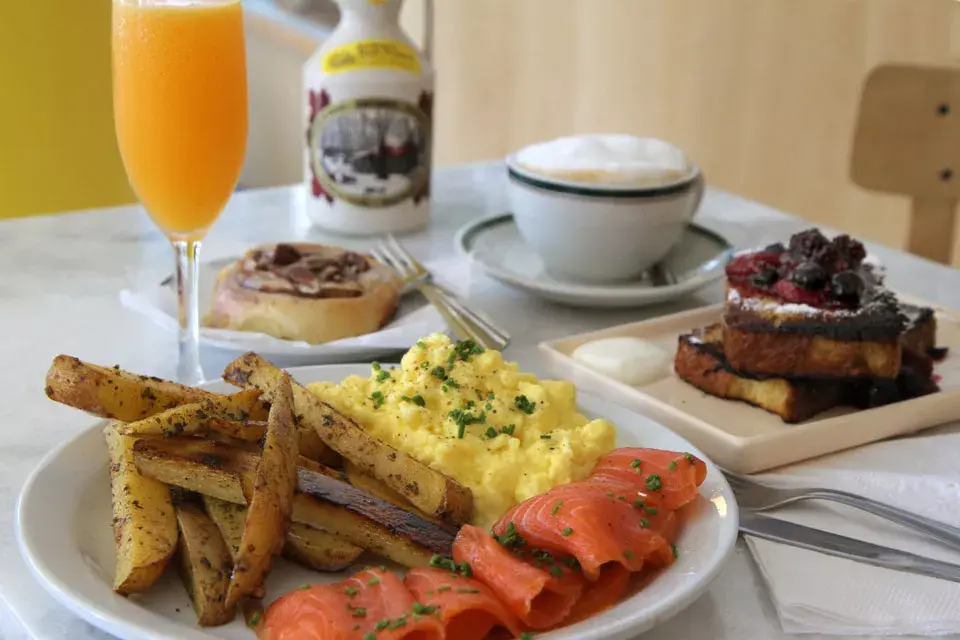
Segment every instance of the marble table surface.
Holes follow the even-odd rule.
[[[138,207],[126,207],[0,222],[0,336],[0,385],[5,399],[0,409],[0,639],[14,640],[25,638],[87,640],[108,638],[58,605],[29,574],[15,543],[14,513],[17,496],[28,474],[47,451],[91,422],[88,416],[50,402],[44,397],[42,380],[53,356],[63,352],[98,363],[118,363],[124,368],[160,376],[173,376],[176,338],[155,328],[149,321],[121,307],[117,292],[125,287],[162,278],[171,271],[172,255],[165,240]],[[495,317],[515,338],[506,355],[532,372],[546,372],[535,347],[539,341],[717,302],[722,292],[719,285],[678,303],[640,310],[594,311],[561,307],[521,294],[474,272],[469,274],[469,295],[473,303]],[[742,542],[709,591],[686,612],[643,636],[652,640],[672,638],[753,640],[785,638],[760,576]],[[506,210],[502,166],[490,164],[446,168],[435,175],[435,215],[430,228],[408,239],[409,247],[424,259],[452,255],[454,230],[473,218]],[[324,235],[310,229],[303,218],[301,189],[292,187],[238,193],[205,242],[204,259],[234,255],[254,242],[302,237],[324,241]],[[712,189],[705,199],[698,221],[729,238],[739,248],[781,240],[805,224],[800,220],[767,207]],[[888,266],[891,286],[951,308],[960,308],[960,272],[878,246],[869,246]],[[225,363],[207,354],[204,365],[215,373]],[[365,241],[325,238],[341,244],[363,247]]]

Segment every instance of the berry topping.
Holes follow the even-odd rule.
[[[793,271],[791,278],[793,282],[802,287],[809,290],[818,290],[823,289],[827,282],[827,271],[818,263],[811,261],[805,261],[796,266]]]
[[[840,302],[851,304],[858,304],[865,289],[865,284],[863,278],[851,269],[837,273],[831,278],[831,294],[834,299]]]
[[[825,296],[823,291],[812,291],[802,287],[793,282],[786,280],[780,280],[773,287],[774,291],[778,297],[787,302],[812,306],[817,307],[823,306],[826,301]]]
[[[753,276],[752,281],[755,286],[760,287],[768,287],[774,284],[779,278],[779,274],[776,269],[768,267]]]
[[[840,259],[846,262],[848,268],[854,269],[860,266],[866,255],[866,251],[863,244],[847,235],[840,235],[833,239],[832,243],[839,255]]]
[[[777,253],[783,253],[787,250],[783,243],[778,242],[773,244],[769,245],[764,248],[764,252]]]
[[[729,278],[734,279],[749,279],[763,271],[770,270],[776,270],[780,262],[780,254],[772,252],[761,251],[736,257],[726,266],[726,273]]]
[[[795,234],[790,238],[789,245],[789,252],[794,256],[800,258],[813,258],[826,247],[830,245],[830,241],[816,228],[811,229]]]

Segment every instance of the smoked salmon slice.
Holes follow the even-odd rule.
[[[633,493],[617,492],[623,485],[606,485],[591,480],[558,486],[543,494],[535,496],[512,508],[494,527],[494,533],[500,536],[509,535],[511,530],[524,541],[525,547],[544,549],[561,556],[568,555],[576,558],[587,580],[597,581],[602,566],[609,562],[618,562],[631,572],[643,570],[645,561],[650,560],[658,564],[669,564],[674,559],[670,543],[654,529],[644,501],[633,499]]]
[[[523,630],[516,615],[503,604],[486,585],[477,580],[436,568],[419,568],[408,571],[403,582],[417,603],[430,613],[435,613],[445,630],[445,637],[450,640],[482,640],[496,627],[505,628],[516,638]]]
[[[266,611],[259,633],[260,640],[364,640],[374,633],[377,640],[444,640],[444,628],[432,611],[417,603],[396,573],[379,569],[366,569],[334,585],[314,586],[290,592],[273,603]]]
[[[482,582],[527,626],[533,629],[545,629],[556,625],[567,616],[583,591],[584,583],[576,570],[553,563],[539,568],[520,558],[482,529],[471,525],[466,525],[460,529],[453,546],[454,561],[469,563],[473,577]]]
[[[604,566],[597,581],[588,585],[583,594],[571,611],[567,618],[563,620],[562,625],[571,625],[586,619],[604,611],[619,602],[627,588],[631,574],[619,563],[610,563]]]
[[[599,461],[591,474],[590,479],[599,482],[627,482],[638,492],[650,496],[651,500],[656,499],[664,507],[671,510],[677,510],[695,499],[698,494],[698,488],[705,479],[707,471],[705,463],[691,454],[654,449],[634,448],[621,448],[613,451]]]

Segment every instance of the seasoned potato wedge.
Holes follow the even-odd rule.
[[[243,598],[255,592],[261,585],[270,568],[273,556],[281,554],[293,506],[293,498],[297,484],[297,438],[292,409],[293,404],[290,379],[285,375],[270,394],[271,404],[262,454],[255,473],[255,479],[245,520],[245,524],[227,595],[227,606],[234,606]]]
[[[343,481],[337,472],[328,469],[323,473],[301,466],[298,470],[298,492],[294,498],[292,520],[333,534],[357,546],[409,567],[427,565],[433,554],[450,555],[455,531],[425,520]],[[141,439],[134,447],[134,457],[141,472],[169,484],[234,503],[243,504],[251,493],[258,458],[249,452],[235,449],[221,443],[181,437]],[[323,469],[313,462],[312,467]]]
[[[452,479],[388,445],[369,434],[355,422],[318,398],[301,385],[293,383],[294,408],[301,425],[313,427],[323,441],[364,473],[380,480],[426,514],[454,524],[463,524],[471,518],[473,497],[470,490]],[[254,353],[247,353],[228,365],[223,375],[224,379],[238,386],[259,388],[268,396],[285,373]]]
[[[401,495],[379,480],[364,473],[355,465],[345,460],[344,471],[347,481],[354,486],[395,505],[406,511],[412,512],[426,520],[435,522],[443,526],[447,526],[442,520],[429,516],[418,509]]]
[[[133,449],[135,438],[122,435],[111,425],[103,429],[110,456],[111,488],[114,532],[117,554],[114,590],[123,594],[140,592],[148,588],[160,577],[177,548],[177,523],[169,488],[157,480],[141,475],[133,462]]]
[[[211,429],[211,422],[216,420],[233,424],[240,424],[249,419],[250,414],[263,408],[258,389],[245,389],[239,393],[205,399],[166,410],[143,419],[128,423],[121,428],[122,432],[127,435],[190,435],[204,433]]]
[[[331,534],[303,524],[293,523],[287,533],[283,553],[285,557],[307,567],[320,571],[339,571],[350,565],[363,552],[361,548]],[[234,504],[204,495],[203,500],[207,513],[219,529],[233,558],[239,551],[247,510],[244,505]]]
[[[237,504],[207,495],[203,495],[203,501],[204,507],[208,515],[218,528],[231,556],[235,560],[238,554],[245,524],[247,508],[244,504]]]
[[[319,571],[331,572],[344,570],[354,562],[362,553],[363,549],[332,534],[300,523],[293,523],[287,534],[283,552],[283,556],[304,566]]]
[[[179,572],[181,579],[189,594],[201,626],[215,626],[228,623],[233,619],[235,609],[227,605],[226,596],[232,565],[230,554],[217,526],[199,507],[189,504],[181,504],[176,509],[176,517],[180,532],[179,547]]]
[[[86,363],[72,356],[60,355],[55,357],[47,375],[45,392],[50,399],[99,416],[128,422],[138,420],[179,405],[217,396],[213,393],[153,377],[137,375],[117,368],[109,368]]]

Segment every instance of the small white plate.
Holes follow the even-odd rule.
[[[147,593],[125,599],[111,591],[115,562],[111,515],[108,462],[101,431],[104,422],[100,420],[46,456],[26,482],[17,507],[17,537],[21,551],[36,577],[59,602],[89,623],[126,640],[201,640],[224,639],[249,640],[253,637],[239,617],[227,626],[199,629],[185,591],[172,570]],[[707,460],[708,476],[700,489],[701,498],[693,504],[677,543],[679,560],[634,595],[601,614],[573,626],[540,636],[554,640],[624,640],[663,622],[692,603],[714,579],[734,547],[738,531],[737,505],[731,490],[717,468]],[[584,414],[604,417],[618,426],[618,445],[688,451],[706,460],[694,446],[659,424],[612,403],[582,394],[578,402]],[[319,574],[279,560],[267,583],[268,601],[304,583],[326,583],[341,580],[344,574]],[[361,364],[297,368],[289,371],[299,382],[338,381],[351,374],[366,374],[370,368]],[[216,382],[205,386],[214,391],[228,391],[226,383]]]
[[[431,333],[446,330],[442,317],[417,294],[403,296],[396,315],[387,325],[377,332],[322,344],[317,344],[281,339],[260,333],[201,327],[200,344],[202,348],[217,350],[233,356],[252,351],[281,366],[298,366],[366,361],[407,349],[420,338]],[[164,330],[174,333],[178,332],[177,303],[174,286],[163,281],[136,289],[120,291],[120,301],[125,307],[144,315]],[[239,258],[233,257],[200,264],[198,268],[200,310],[202,316],[209,309],[216,277],[220,270]]]
[[[667,302],[690,294],[720,279],[733,253],[733,248],[722,236],[691,222],[680,242],[662,262],[663,269],[677,280],[671,284],[655,285],[650,279],[607,285],[595,285],[557,279],[546,271],[541,258],[521,239],[512,214],[507,213],[476,220],[461,229],[455,239],[457,249],[481,267],[487,275],[517,289],[529,292],[549,300],[579,307],[602,308],[632,308]]]

